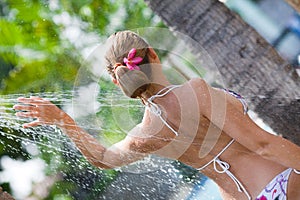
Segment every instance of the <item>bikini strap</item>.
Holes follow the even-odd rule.
[[[248,106],[246,100],[245,101],[244,97],[237,93],[231,90],[227,89],[222,89],[222,90],[236,98],[241,102],[243,106],[244,113],[245,115],[248,111]]]
[[[158,93],[154,95],[149,98],[148,98],[146,106],[154,115],[158,116],[163,123],[177,136],[178,136],[178,132],[174,129],[168,123],[162,116],[162,111],[158,104],[157,104],[152,101],[156,98],[160,98],[166,95],[172,91],[172,90],[176,88],[181,87],[181,85],[171,85],[169,86],[168,86],[159,91]]]
[[[239,192],[244,192],[248,199],[249,200],[251,200],[251,197],[241,182],[234,176],[230,170],[229,171],[230,166],[227,162],[220,160],[219,157],[235,140],[233,138],[213,159],[203,166],[197,169],[200,171],[202,170],[212,163],[214,164],[214,170],[218,173],[226,173],[233,181],[236,185],[238,189]],[[156,98],[159,98],[164,96],[171,92],[172,90],[176,88],[181,87],[181,85],[171,85],[166,87],[161,90],[156,94],[150,97],[147,101],[146,105],[149,110],[155,115],[159,117],[164,124],[177,136],[179,135],[177,131],[172,128],[168,123],[162,116],[162,111],[158,104],[157,104],[152,101]],[[244,113],[246,114],[248,109],[247,105],[243,98],[235,93],[231,91],[228,90],[224,90],[238,98],[242,103],[244,107]],[[217,167],[217,163],[222,169],[221,171]]]
[[[292,170],[297,174],[300,175],[300,171],[299,171],[295,169]]]
[[[228,149],[231,144],[236,140],[233,139],[219,152],[213,159],[203,166],[197,169],[197,170],[201,171],[202,170],[208,166],[212,163],[215,162],[216,158],[217,160],[218,158],[224,151]]]
[[[244,192],[248,199],[249,200],[251,200],[251,196],[241,182],[237,179],[233,173],[229,170],[230,166],[227,162],[220,160],[219,158],[222,153],[229,148],[229,146],[236,140],[232,139],[214,158],[206,164],[198,169],[200,171],[207,167],[208,166],[212,163],[213,163],[214,169],[217,173],[221,173],[219,174],[225,173],[231,178],[237,187],[239,192]],[[217,167],[218,164],[222,169],[223,170],[219,170]]]

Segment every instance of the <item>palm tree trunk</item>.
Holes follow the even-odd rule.
[[[300,0],[286,0],[286,2],[290,4],[299,14],[300,12]]]
[[[200,44],[214,60],[226,86],[240,93],[246,97],[249,103],[250,109],[254,110],[273,130],[300,145],[300,128],[299,124],[300,108],[300,78],[287,61],[283,60],[272,46],[238,16],[232,12],[223,4],[216,0],[145,0],[151,9],[173,30],[177,31],[186,35],[193,39],[186,42],[193,52],[198,52],[197,44]]]

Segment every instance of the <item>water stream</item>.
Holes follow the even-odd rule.
[[[192,174],[188,168],[181,168],[173,161],[151,156],[131,165],[114,170],[104,170],[98,169],[89,164],[69,139],[58,129],[54,126],[40,126],[32,128],[22,128],[22,124],[34,119],[28,119],[17,117],[12,106],[17,103],[17,98],[23,96],[27,97],[32,96],[39,96],[49,100],[65,110],[72,110],[77,113],[78,109],[86,108],[86,102],[74,98],[73,93],[68,92],[20,94],[0,95],[0,145],[7,151],[16,156],[9,161],[16,162],[22,160],[24,164],[29,161],[38,158],[43,161],[44,165],[42,170],[46,171],[37,182],[52,178],[53,184],[57,187],[66,187],[58,181],[63,181],[81,189],[74,190],[64,189],[77,199],[118,199],[121,195],[125,199],[139,198],[142,199],[178,199],[179,197],[183,199],[193,199],[198,192],[208,192],[207,199],[215,199],[203,185],[208,180],[199,173]],[[78,116],[76,121],[80,126],[99,139],[100,142],[111,142],[103,137],[105,132],[109,133],[124,134],[129,128],[141,119],[135,115],[141,113],[144,108],[139,102],[132,101],[115,91],[113,92],[101,92],[93,101],[99,103],[94,106],[96,110]],[[103,114],[102,112],[110,108],[114,117],[113,121],[117,121],[117,126],[122,126],[123,122],[117,117],[121,113],[126,113],[126,124],[130,120],[132,124],[128,127],[116,129],[111,126],[102,126],[105,119],[99,119],[98,113]],[[12,185],[14,179],[10,178],[9,180],[16,198],[21,199],[25,197],[21,195],[18,187]],[[5,161],[9,160],[5,155],[1,160],[3,172],[0,172],[0,182],[6,182],[3,180],[5,169]],[[30,189],[34,192],[37,183]],[[185,181],[193,176],[193,180]],[[25,167],[19,167],[19,171]],[[182,172],[186,170],[187,174]]]
[[[64,190],[76,199],[117,199],[121,198],[126,199],[182,199],[191,200],[196,199],[200,196],[209,199],[221,199],[215,184],[201,174],[192,169],[174,161],[153,156],[149,156],[142,160],[130,165],[113,170],[104,170],[98,169],[89,164],[84,157],[66,135],[54,126],[41,126],[23,129],[22,124],[33,120],[15,116],[16,111],[12,108],[17,102],[18,97],[38,96],[47,99],[70,114],[81,127],[98,139],[102,143],[108,146],[123,138],[128,131],[140,121],[145,107],[139,101],[127,99],[120,91],[110,90],[109,92],[101,91],[92,97],[81,91],[75,95],[72,91],[41,93],[0,95],[0,147],[14,157],[3,156],[0,160],[0,183],[9,182],[16,199],[23,199],[29,192],[21,194],[20,189],[24,186],[14,185],[14,181],[20,182],[21,178],[25,173],[29,173],[32,169],[24,172],[22,164],[36,160],[35,166],[43,166],[36,169],[40,171],[39,178],[35,175],[29,178],[34,184],[27,190],[33,192],[36,186],[42,182],[50,179],[55,187]],[[19,165],[18,169],[9,173],[9,169],[13,166],[4,164],[10,162]],[[76,189],[69,189],[65,184],[73,185]],[[262,95],[256,98],[267,98]],[[20,173],[19,177],[15,175],[16,172]],[[27,181],[28,186],[32,183]],[[38,174],[36,170],[33,174]]]

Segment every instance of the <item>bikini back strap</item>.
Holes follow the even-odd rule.
[[[295,169],[292,170],[297,174],[300,175],[300,171],[299,171]]]
[[[197,169],[197,170],[201,171],[202,170],[208,166],[212,163],[215,162],[216,159],[219,158],[219,157],[224,151],[228,149],[231,144],[236,140],[233,139],[219,152],[213,159],[203,166]]]
[[[236,98],[241,102],[243,106],[244,113],[245,115],[248,111],[248,106],[246,100],[239,94],[231,90],[227,89],[224,89],[222,90]]]
[[[220,160],[219,158],[222,153],[229,148],[229,146],[236,140],[232,139],[214,158],[206,164],[198,169],[200,171],[207,167],[208,166],[212,163],[213,163],[214,169],[216,172],[222,174],[222,173],[226,173],[233,181],[237,187],[239,192],[244,192],[248,199],[249,200],[251,200],[251,196],[241,182],[237,179],[233,173],[229,170],[230,166],[227,162]],[[217,164],[220,168],[221,167],[222,171],[217,168]]]
[[[169,86],[168,86],[159,91],[158,93],[152,96],[147,100],[147,104],[146,105],[149,110],[155,115],[158,116],[163,123],[177,136],[178,136],[178,132],[172,127],[168,124],[168,123],[162,116],[162,111],[158,104],[157,104],[152,101],[156,98],[160,98],[166,95],[172,91],[172,90],[176,88],[181,87],[181,85],[171,85]]]

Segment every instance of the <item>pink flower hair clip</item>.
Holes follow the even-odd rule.
[[[141,63],[143,59],[140,57],[135,57],[136,53],[136,49],[134,48],[133,48],[129,51],[127,59],[126,56],[123,60],[123,61],[126,65],[129,70],[140,70],[140,68],[136,65],[140,63]]]

